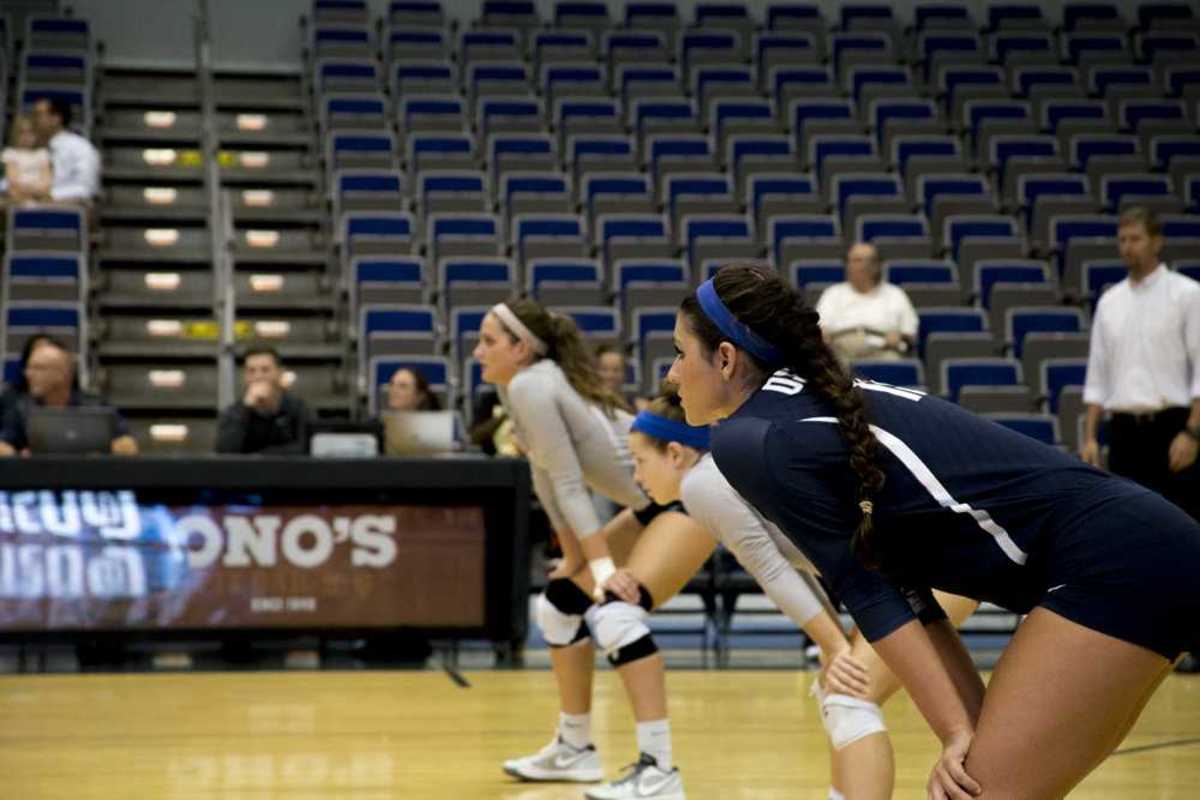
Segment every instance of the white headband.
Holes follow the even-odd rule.
[[[544,356],[548,351],[548,345],[530,330],[505,303],[497,303],[491,310],[513,334],[523,341],[538,355]]]

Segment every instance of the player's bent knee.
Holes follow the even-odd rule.
[[[877,704],[842,694],[827,694],[814,685],[814,695],[817,699],[821,710],[822,721],[834,749],[840,750],[853,743],[873,734],[886,732],[882,711]]]
[[[645,620],[649,614],[643,607],[620,601],[594,606],[585,613],[585,620],[595,640],[614,666],[620,666],[654,654],[657,649]]]
[[[589,630],[583,619],[583,612],[589,605],[580,605],[589,599],[586,594],[571,582],[555,580],[548,585],[546,591],[535,600],[535,618],[548,645],[552,647],[564,647],[588,638]]]

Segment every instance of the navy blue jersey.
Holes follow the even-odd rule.
[[[933,587],[1026,613],[1046,595],[1048,571],[1043,562],[1048,537],[1081,524],[1112,502],[1148,491],[1090,467],[1074,457],[970,413],[953,404],[919,392],[861,381],[869,421],[880,444],[877,460],[887,479],[874,498],[874,525],[887,553],[887,576],[860,566],[849,545],[860,518],[857,475],[850,469],[847,446],[839,431],[831,404],[805,388],[805,381],[782,369],[732,415],[712,430],[712,453],[722,473],[742,496],[788,535],[818,569],[870,641],[877,640],[921,614],[920,605],[933,602],[928,590]]]

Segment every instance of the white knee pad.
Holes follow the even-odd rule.
[[[647,611],[639,606],[620,601],[590,607],[584,617],[592,633],[593,638],[607,656],[611,656],[622,648],[650,635],[650,631],[645,621],[648,615]]]
[[[554,646],[565,646],[571,644],[575,640],[583,619],[580,615],[574,615],[566,614],[549,601],[544,593],[537,597],[535,604],[535,616],[537,624],[543,633],[543,637],[548,644]]]
[[[818,699],[823,724],[835,750],[839,750],[867,736],[887,730],[880,707],[873,703],[842,694],[827,694],[820,688],[819,683],[814,683],[812,694]]]

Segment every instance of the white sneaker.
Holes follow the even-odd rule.
[[[643,798],[654,798],[658,800],[686,800],[681,777],[677,767],[667,771],[660,768],[654,758],[646,753],[641,753],[638,762],[626,768],[632,770],[629,774],[613,782],[588,790],[584,796],[590,800],[637,800]]]
[[[603,779],[603,771],[597,751],[592,744],[580,749],[569,745],[556,735],[553,741],[533,755],[506,761],[503,765],[504,772],[521,780],[532,781],[597,782]]]

